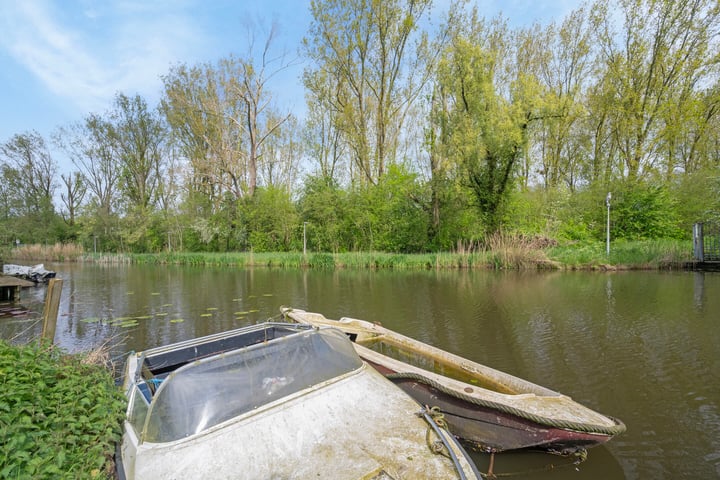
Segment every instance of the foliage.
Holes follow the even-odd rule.
[[[377,183],[385,173],[388,166],[397,159],[404,126],[410,107],[421,91],[420,86],[426,81],[427,73],[420,64],[426,48],[426,41],[422,35],[413,40],[425,13],[431,6],[431,0],[321,0],[311,2],[310,9],[313,18],[308,36],[303,43],[305,53],[311,61],[304,74],[305,87],[309,94],[309,108],[315,112],[314,119],[324,118],[345,145],[355,172],[354,179],[364,183]]]
[[[0,145],[0,244],[75,242],[92,252],[299,252],[305,244],[312,253],[383,252],[398,254],[446,251],[472,255],[498,231],[527,238],[538,236],[584,244],[605,240],[607,192],[612,192],[611,239],[688,238],[693,223],[720,219],[720,72],[716,54],[720,35],[720,11],[715,0],[615,0],[585,4],[557,21],[517,28],[502,16],[487,20],[468,2],[454,2],[440,22],[427,22],[431,1],[319,0],[310,4],[312,22],[303,43],[306,65],[303,77],[309,110],[304,124],[274,105],[272,78],[294,63],[271,49],[277,30],[273,24],[264,43],[249,32],[246,55],[190,66],[176,65],[167,73],[159,111],[138,95],[117,94],[107,113],[87,115],[80,123],[62,128],[53,138],[78,170],[61,176],[64,187],[56,199],[57,166],[43,138],[34,132],[15,135]],[[486,259],[465,257],[459,263],[480,264]]]
[[[689,262],[692,257],[692,246],[689,240],[618,240],[611,243],[610,256],[606,252],[606,244],[597,241],[575,242],[549,248],[546,255],[553,261],[558,262],[568,268],[577,268],[581,269],[594,268],[629,268],[638,269],[661,268],[680,268],[684,262]]]
[[[111,373],[103,366],[89,364],[80,356],[67,356],[51,345],[37,343],[25,346],[13,346],[0,340],[0,436],[4,439],[0,446],[0,477],[21,479],[42,478],[64,478],[71,479],[114,478],[112,456],[120,434],[120,427],[126,405],[123,395],[115,385]]]
[[[244,201],[241,207],[244,227],[249,233],[248,244],[255,251],[262,252],[275,251],[282,252],[290,250],[292,241],[297,238],[295,227],[297,223],[295,207],[291,202],[289,194],[285,191],[277,188],[268,187],[257,189],[254,196]]]
[[[298,201],[298,208],[301,218],[305,222],[307,247],[312,251],[327,251],[334,252],[343,251],[348,248],[346,230],[342,228],[343,223],[342,219],[346,217],[350,207],[347,192],[343,191],[331,178],[319,176],[308,176],[305,181],[303,192]]]
[[[416,181],[416,176],[393,164],[377,186],[361,189],[356,192],[355,217],[363,220],[365,225],[359,225],[365,234],[365,249],[389,252],[417,252],[423,250],[427,242],[427,234],[429,227],[429,219],[426,212],[422,207],[424,191]]]
[[[614,195],[615,200],[611,202],[611,238],[616,237],[631,240],[665,238],[682,238],[683,232],[678,227],[675,206],[666,188],[638,183],[626,186]]]

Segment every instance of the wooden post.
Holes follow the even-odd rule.
[[[52,344],[54,341],[58,312],[62,289],[63,280],[54,278],[49,281],[47,289],[43,314],[43,324],[41,336],[44,339],[48,339]]]

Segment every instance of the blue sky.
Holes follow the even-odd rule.
[[[14,134],[36,130],[49,141],[51,133],[58,127],[79,121],[90,113],[101,113],[108,110],[117,91],[130,95],[139,93],[153,106],[159,100],[162,88],[161,78],[173,64],[183,63],[191,65],[203,62],[213,62],[232,53],[240,55],[247,53],[247,25],[249,21],[259,25],[259,38],[264,39],[263,31],[275,20],[280,29],[274,46],[294,56],[310,23],[309,0],[269,0],[265,1],[231,0],[0,0],[0,143],[9,140]],[[574,0],[475,0],[481,11],[489,18],[501,12],[515,25],[561,19],[581,2]],[[274,89],[279,105],[302,112],[304,103],[300,79],[302,64],[283,73]],[[441,11],[448,0],[436,0],[435,12]]]

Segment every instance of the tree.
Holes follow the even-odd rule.
[[[64,219],[69,226],[74,226],[77,212],[87,191],[87,187],[84,182],[84,178],[80,172],[76,171],[67,175],[61,173],[61,179],[65,188],[61,195],[61,199],[66,209],[67,218],[63,212]]]
[[[57,164],[50,154],[44,139],[39,133],[33,131],[15,135],[6,142],[0,145],[0,180],[4,184],[0,191],[0,196],[7,209],[5,215],[5,228],[14,236],[27,241],[49,242],[55,240],[58,234],[58,219],[54,209],[53,198],[56,187]]]
[[[313,17],[309,36],[303,40],[305,53],[315,63],[305,71],[304,80],[311,99],[331,117],[322,124],[326,133],[331,133],[330,128],[335,129],[342,135],[342,145],[346,146],[361,180],[370,183],[377,183],[386,171],[387,163],[395,160],[404,122],[409,108],[428,78],[428,71],[422,68],[420,51],[427,47],[424,38],[420,39],[414,52],[410,51],[412,38],[422,17],[431,4],[431,0],[314,0],[310,6]]]
[[[57,165],[49,153],[44,139],[38,132],[29,132],[21,134],[17,134],[5,143],[0,145],[0,151],[7,169],[7,176],[19,200],[19,215],[36,214],[49,210],[53,210],[52,198],[56,188],[55,177],[57,173]]]
[[[97,114],[90,114],[81,122],[60,128],[54,135],[54,142],[67,153],[73,163],[84,177],[85,183],[92,196],[92,203],[97,206],[99,216],[107,220],[113,212],[118,193],[118,185],[121,174],[120,165],[116,160],[112,135],[112,126],[109,121]]]
[[[522,174],[525,188],[535,173],[539,174],[545,189],[555,188],[563,184],[572,191],[582,184],[588,156],[586,149],[585,137],[581,129],[586,113],[585,98],[593,63],[591,52],[590,30],[588,26],[586,8],[581,8],[570,13],[560,24],[552,23],[545,27],[536,24],[530,28],[521,30],[518,35],[519,49],[515,68],[530,72],[539,82],[541,98],[539,104],[544,120],[535,123],[530,133],[532,147],[530,151],[537,155],[537,171],[533,172],[532,155],[527,155]]]
[[[677,162],[675,156],[676,148],[672,147],[676,140],[675,115],[690,106],[697,88],[717,74],[716,43],[720,26],[720,6],[715,0],[618,0],[617,5],[624,28],[619,32],[615,29],[614,20],[618,15],[612,14],[607,2],[598,2],[593,6],[592,17],[603,67],[598,80],[601,84],[596,90],[603,92],[600,115],[608,122],[613,143],[618,155],[617,174],[631,181],[654,172],[672,172]]]
[[[465,18],[465,24],[459,22],[451,33],[450,45],[439,66],[438,77],[441,87],[448,94],[449,104],[441,122],[446,122],[448,153],[463,170],[465,184],[471,189],[477,207],[484,217],[487,231],[492,232],[500,228],[501,208],[515,178],[517,168],[526,151],[529,122],[540,119],[536,110],[537,94],[537,80],[521,71],[512,72],[507,63],[512,49],[507,23],[498,18],[489,24],[478,17],[478,11],[475,7],[469,16],[456,15],[456,18]]]
[[[120,189],[129,209],[144,214],[156,199],[156,194],[162,179],[165,161],[163,154],[166,132],[165,127],[157,113],[150,111],[144,99],[138,95],[131,98],[120,92],[114,99],[114,108],[108,116],[110,139],[113,145],[112,150],[121,169],[119,173]]]

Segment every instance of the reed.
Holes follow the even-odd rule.
[[[540,237],[527,237],[515,234],[509,234],[502,232],[496,232],[488,237],[486,241],[490,260],[494,269],[527,269],[547,268],[554,267],[541,247],[544,242]]]
[[[618,268],[664,268],[670,266],[678,266],[690,260],[691,245],[687,241],[661,240],[630,242],[617,241],[613,244],[610,256],[605,255],[604,242],[573,243],[561,246],[552,240],[540,236],[534,237],[503,233],[498,233],[488,237],[483,245],[463,246],[462,251],[414,254],[371,252],[312,253],[307,255],[297,252],[168,252],[154,254],[84,254],[79,259],[83,261],[112,264],[161,264],[234,267],[238,268],[257,267],[284,268],[402,270],[443,269],[506,269],[525,270],[566,268],[571,269],[593,269],[614,266]]]
[[[82,245],[71,243],[56,243],[52,245],[33,244],[23,245],[13,249],[9,254],[14,259],[22,261],[38,261],[61,262],[72,262],[80,260],[84,254],[84,250]]]

